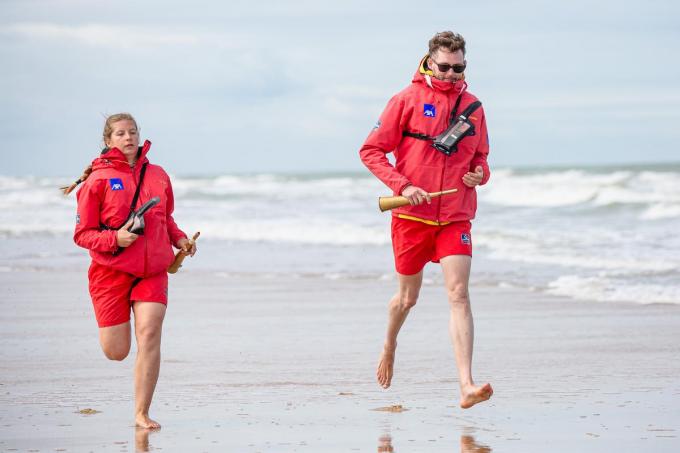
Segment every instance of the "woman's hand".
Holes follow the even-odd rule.
[[[117,245],[124,248],[130,246],[138,237],[138,235],[128,231],[128,228],[132,225],[133,219],[131,218],[127,223],[116,232]]]
[[[178,244],[177,244],[182,251],[182,252],[191,256],[194,256],[197,250],[196,244],[191,242],[188,238],[182,238],[178,240]]]

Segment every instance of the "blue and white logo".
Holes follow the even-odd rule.
[[[462,233],[461,236],[461,243],[465,245],[470,245],[471,243],[471,238],[469,233]]]
[[[432,117],[433,119],[436,115],[436,110],[434,105],[430,104],[424,104],[423,109],[423,115],[427,117]]]
[[[79,225],[80,223],[80,214],[77,214],[76,217],[76,224]]]
[[[124,188],[122,180],[119,178],[112,178],[109,180],[111,189],[115,191],[119,190],[123,190]]]

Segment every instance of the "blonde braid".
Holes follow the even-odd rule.
[[[64,195],[70,194],[79,184],[83,182],[88,178],[92,171],[92,166],[88,165],[83,171],[82,175],[73,183],[67,186],[59,188],[61,189]]]

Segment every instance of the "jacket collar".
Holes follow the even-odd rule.
[[[92,167],[93,171],[105,168],[131,169],[126,157],[119,149],[114,147],[115,148],[105,148],[99,157],[94,159],[92,163]],[[151,145],[150,141],[146,140],[143,145],[138,148],[138,157],[135,165],[132,171],[137,171],[138,168],[141,168],[141,164],[148,163],[147,155]]]
[[[431,69],[427,65],[427,61],[428,55],[425,55],[421,60],[418,69],[414,75],[412,81],[414,83],[423,83],[435,91],[446,92],[452,91],[460,95],[467,89],[467,84],[464,79],[459,80],[454,83],[443,81],[435,78]]]

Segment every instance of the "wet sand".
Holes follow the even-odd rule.
[[[474,369],[477,382],[492,381],[495,392],[491,401],[464,411],[458,407],[454,360],[447,332],[448,311],[442,287],[426,286],[400,337],[392,388],[383,391],[373,379],[384,332],[387,301],[395,282],[371,280],[330,280],[309,275],[288,279],[282,276],[229,275],[184,270],[171,278],[170,302],[164,330],[161,374],[151,413],[164,427],[151,433],[133,428],[132,375],[134,352],[123,363],[106,361],[100,350],[83,270],[55,272],[0,271],[0,451],[130,452],[135,451],[191,452],[382,451],[407,452],[645,451],[672,452],[680,447],[680,306],[579,302],[509,289],[472,288],[476,330]],[[375,410],[399,405],[404,411]]]

